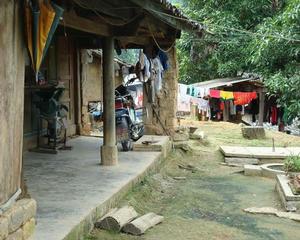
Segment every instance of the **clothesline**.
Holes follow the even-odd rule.
[[[250,103],[252,100],[257,98],[257,93],[255,92],[232,92],[228,91],[216,90],[211,89],[210,92],[210,97],[213,98],[218,98],[222,100],[234,100],[234,105],[244,105]]]
[[[249,104],[253,100],[257,98],[257,92],[235,92],[218,90],[198,87],[183,84],[179,84],[178,93],[178,111],[186,112],[190,112],[190,108],[191,104],[198,106],[199,111],[203,111],[210,115],[210,111],[211,107],[210,105],[211,101],[206,98],[215,99],[221,99],[220,106],[221,111],[224,105],[224,101],[230,100],[230,104],[233,105],[238,106],[243,108],[243,106]]]
[[[234,105],[244,105],[250,103],[252,100],[257,98],[257,93],[255,92],[237,92],[229,91],[217,90],[205,88],[190,86],[189,87],[188,85],[186,94],[194,97],[198,97],[202,98],[207,97],[216,98],[220,99],[224,101],[229,100],[234,100]]]

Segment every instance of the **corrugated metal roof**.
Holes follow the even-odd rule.
[[[193,86],[201,87],[206,88],[213,89],[211,88],[216,88],[224,86],[230,86],[236,83],[244,82],[249,81],[256,81],[257,83],[257,78],[244,78],[239,77],[235,78],[230,78],[216,79],[202,82],[193,84]]]

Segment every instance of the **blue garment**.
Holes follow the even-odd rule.
[[[169,66],[168,59],[168,57],[166,53],[160,50],[159,49],[158,55],[160,59],[162,65],[164,69],[164,70],[168,70]]]
[[[93,117],[99,117],[103,114],[102,113],[101,111],[95,111],[93,112],[92,113]]]

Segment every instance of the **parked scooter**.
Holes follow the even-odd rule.
[[[128,151],[132,149],[132,141],[136,141],[143,136],[144,132],[144,126],[143,122],[139,120],[136,116],[136,111],[133,98],[129,92],[127,88],[128,84],[124,85],[126,86],[120,85],[115,91],[115,107],[116,127],[117,143],[121,143],[123,151]]]

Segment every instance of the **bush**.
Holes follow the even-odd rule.
[[[296,155],[292,155],[288,157],[287,157],[285,161],[284,166],[286,172],[300,172],[300,156],[298,155],[294,156]]]

